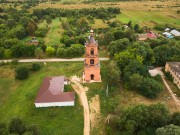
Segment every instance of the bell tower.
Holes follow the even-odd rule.
[[[98,56],[98,45],[97,41],[94,40],[94,33],[92,29],[90,31],[90,35],[88,41],[85,43],[86,51],[84,63],[84,67],[83,80],[85,82],[101,82],[100,67],[100,62]]]

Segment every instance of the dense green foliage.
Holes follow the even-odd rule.
[[[16,8],[10,7],[11,8],[6,8],[1,11],[3,13],[0,17],[0,58],[9,58],[30,57],[34,57],[34,54],[36,54],[36,57],[42,57],[43,56],[38,56],[37,52],[40,52],[40,48],[46,52],[46,55],[51,57],[56,55],[58,53],[60,44],[63,44],[67,47],[71,47],[73,43],[74,44],[79,44],[83,45],[86,41],[86,37],[84,34],[88,32],[90,27],[94,22],[94,18],[100,18],[98,19],[108,20],[116,16],[115,15],[120,13],[120,8],[104,8],[82,9],[77,10],[73,9],[55,9],[51,8],[43,9],[33,9],[33,13],[29,13],[29,11],[24,8],[21,10],[17,10]],[[59,17],[61,22],[62,28],[65,30],[60,40],[59,44],[54,44],[50,46],[41,41],[41,38],[45,37],[48,31],[51,27],[52,20],[57,17]],[[26,42],[20,41],[28,36],[33,36],[31,37],[38,36],[38,45],[33,45],[33,39]],[[75,56],[77,57],[82,55],[82,53],[78,53],[75,55],[71,48],[63,48],[68,51],[68,56],[63,54],[63,57],[71,57]],[[37,25],[44,20],[47,24],[47,25],[40,27]],[[67,21],[60,18],[62,17],[67,17]],[[31,6],[33,2],[30,4],[29,2],[27,5]],[[108,42],[106,44],[110,43],[113,39]],[[44,49],[44,45],[49,47],[45,48]],[[62,55],[58,55],[59,58]]]
[[[0,123],[0,134],[3,135],[13,135],[11,134],[16,135],[14,134],[19,135],[26,135],[24,134],[33,135],[40,135],[40,132],[37,126],[34,125],[30,126],[25,125],[25,124],[22,120],[18,118],[15,118],[11,120],[8,126],[8,128],[6,124],[2,123]]]
[[[180,133],[180,126],[176,126],[172,124],[166,126],[165,127],[159,128],[156,130],[156,135],[179,135]]]
[[[32,69],[33,71],[37,71],[41,69],[41,65],[38,63],[33,63],[32,65]]]
[[[28,78],[29,74],[29,69],[27,67],[23,66],[18,66],[15,70],[16,73],[15,78],[18,79],[22,80]]]
[[[119,114],[117,122],[119,130],[125,134],[127,135],[136,134],[141,134],[152,135],[154,131],[155,133],[156,128],[166,125],[166,124],[168,121],[169,117],[169,113],[165,107],[166,106],[160,105],[162,104],[159,104],[155,105],[151,105],[147,106],[143,105],[139,105],[131,108],[129,108],[121,112],[121,114]]]

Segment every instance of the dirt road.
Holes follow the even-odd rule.
[[[176,105],[176,106],[180,112],[180,103],[179,99],[175,96],[171,89],[164,78],[164,76],[162,76],[163,81],[166,87],[173,99]]]
[[[162,79],[163,79],[163,83],[164,83],[168,91],[173,99],[173,101],[174,101],[176,106],[179,111],[180,109],[180,102],[178,98],[176,97],[171,89],[165,79],[164,73],[161,71],[161,68],[156,68],[156,72],[161,75]]]
[[[77,58],[65,59],[57,58],[53,58],[51,59],[18,59],[18,62],[23,62],[21,63],[26,62],[71,62],[80,61],[84,61],[84,58]],[[11,62],[12,60],[13,59],[10,59],[6,60],[0,60],[0,62]],[[109,58],[99,58],[100,61],[105,61],[109,60]]]
[[[84,108],[84,135],[90,135],[90,118],[89,107],[87,98],[86,93],[86,92],[88,89],[87,87],[83,87],[80,83],[80,79],[75,76],[74,76],[70,78],[70,81],[73,83],[72,86],[76,92],[79,96],[81,102]]]

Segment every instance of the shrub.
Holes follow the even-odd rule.
[[[38,63],[33,63],[32,65],[32,69],[33,71],[37,71],[41,69],[41,65]]]
[[[22,121],[22,120],[18,118],[13,118],[15,119],[12,119],[9,125],[9,129],[10,133],[13,133],[21,135],[24,133],[25,133],[26,129],[26,127]]]
[[[18,66],[15,70],[16,73],[15,78],[18,79],[22,80],[28,78],[29,74],[29,69],[27,67],[23,66]]]
[[[49,56],[53,56],[55,53],[55,48],[54,48],[50,46],[49,45],[46,49],[46,54]]]

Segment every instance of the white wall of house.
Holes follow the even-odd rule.
[[[44,103],[35,103],[36,108],[41,107],[47,107],[60,106],[74,106],[74,101],[71,101],[67,102],[58,102]]]

